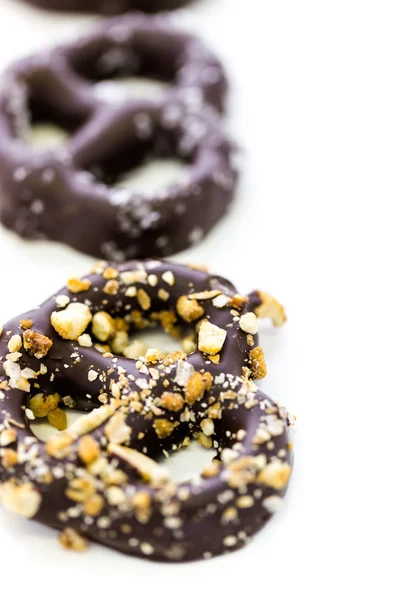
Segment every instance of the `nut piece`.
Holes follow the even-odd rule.
[[[255,379],[263,379],[267,374],[267,368],[265,362],[263,349],[259,345],[257,347],[251,350],[249,354],[250,360],[250,365],[252,377]]]
[[[126,358],[134,359],[138,359],[140,357],[145,355],[147,350],[147,345],[143,342],[136,340],[131,344],[124,349],[122,353]]]
[[[64,431],[67,427],[67,416],[65,411],[59,408],[56,408],[48,413],[47,418],[49,423],[59,431]]]
[[[214,355],[220,352],[224,344],[227,335],[226,331],[213,324],[209,322],[205,321],[201,325],[199,332],[199,336],[198,343],[199,350],[207,354]]]
[[[261,318],[270,318],[274,326],[277,327],[281,326],[287,320],[286,317],[284,308],[274,297],[267,293],[259,291],[258,293],[261,298],[262,302],[255,310],[256,315]]]
[[[178,393],[164,392],[162,395],[159,403],[161,407],[165,408],[171,411],[178,411],[182,409],[184,405],[185,401],[182,395]]]
[[[32,328],[33,322],[32,320],[27,320],[24,319],[20,320],[20,327],[25,330]]]
[[[94,314],[92,321],[92,332],[97,339],[102,342],[106,341],[114,335],[116,330],[114,320],[108,313],[102,311]]]
[[[18,352],[21,349],[22,345],[22,339],[20,335],[16,334],[11,337],[8,343],[8,349],[10,353]]]
[[[9,511],[24,517],[27,518],[31,518],[36,515],[39,509],[41,501],[41,496],[31,483],[27,483],[19,485],[10,481],[3,484],[0,488],[0,498],[3,505]]]
[[[211,374],[207,372],[203,374],[197,371],[191,375],[185,387],[185,397],[186,401],[189,405],[193,405],[197,401],[203,398],[206,391],[210,390],[213,380]]]
[[[91,286],[92,285],[90,280],[82,280],[75,278],[73,278],[68,281],[67,286],[68,290],[73,294],[83,292],[89,290]]]
[[[54,328],[63,339],[72,340],[77,340],[84,332],[92,319],[92,315],[90,309],[85,304],[79,303],[70,303],[67,308],[61,311],[52,313],[51,318],[51,322]]]
[[[52,340],[46,336],[35,331],[31,329],[29,329],[24,332],[23,337],[23,343],[25,350],[39,360],[43,358],[47,355],[53,344]]]
[[[277,461],[275,461],[266,465],[261,471],[258,476],[257,481],[262,484],[269,487],[279,490],[284,489],[287,485],[291,472],[291,468],[289,464],[285,463],[281,463]]]
[[[147,310],[150,309],[151,303],[151,299],[150,297],[144,289],[139,289],[137,293],[137,297],[139,305],[140,305],[143,310]]]
[[[49,395],[47,395],[40,393],[32,397],[29,401],[29,407],[32,411],[34,416],[37,418],[42,418],[47,416],[51,411],[55,411],[58,407],[58,405],[61,400],[61,396],[57,393]]]
[[[129,441],[131,434],[132,430],[125,422],[125,415],[120,412],[118,412],[110,418],[104,430],[106,436],[109,441],[114,444],[122,444]]]
[[[254,335],[258,333],[258,321],[256,316],[253,312],[249,312],[241,316],[239,323],[240,328],[246,333]]]
[[[11,449],[5,449],[3,451],[1,463],[4,468],[7,469],[12,467],[18,464],[18,453]]]
[[[166,438],[170,436],[178,425],[178,423],[173,423],[165,419],[155,419],[153,423],[154,428],[158,437],[161,438]]]
[[[145,480],[152,482],[164,482],[169,480],[169,474],[167,469],[145,455],[133,449],[115,444],[109,444],[107,449],[109,453],[114,455],[127,462],[132,467],[138,471]]]
[[[83,507],[84,513],[88,516],[98,516],[102,510],[104,505],[104,501],[102,497],[98,494],[94,494],[84,502]]]
[[[9,445],[13,443],[17,440],[17,431],[13,428],[9,428],[11,429],[6,429],[0,432],[0,447],[4,447]]]
[[[82,537],[77,531],[72,528],[66,528],[59,534],[58,539],[61,544],[65,549],[77,552],[84,552],[87,548],[87,542],[86,538]]]
[[[118,293],[119,289],[119,284],[116,280],[112,279],[114,280],[108,280],[103,289],[104,292],[109,295],[115,295]]]
[[[99,443],[90,435],[86,435],[79,439],[78,446],[78,456],[85,464],[89,464],[98,458],[100,453]]]
[[[213,435],[215,431],[214,424],[214,423],[210,418],[206,418],[201,421],[200,426],[204,434],[209,437]]]
[[[178,300],[176,305],[177,311],[181,318],[185,321],[189,323],[197,320],[203,316],[205,311],[198,301],[194,299],[190,299],[186,296],[181,296]]]

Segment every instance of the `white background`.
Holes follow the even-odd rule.
[[[233,280],[244,294],[255,287],[269,290],[285,304],[290,321],[282,332],[262,334],[270,373],[262,387],[297,415],[294,474],[284,509],[244,551],[207,562],[170,566],[126,557],[94,545],[85,556],[61,551],[54,531],[19,520],[0,510],[0,586],[14,584],[49,597],[83,598],[86,588],[96,597],[158,595],[217,597],[298,598],[398,598],[399,480],[398,445],[399,389],[399,280],[400,44],[400,10],[396,0],[201,0],[175,16],[176,21],[201,34],[224,59],[232,81],[228,126],[248,152],[240,191],[232,212],[200,246],[182,254],[182,258],[208,264],[213,270]],[[1,293],[0,320],[4,321],[43,300],[74,274],[84,274],[93,260],[51,243],[25,243],[0,228]],[[16,57],[84,30],[92,18],[56,16],[10,0],[0,0],[0,68]]]

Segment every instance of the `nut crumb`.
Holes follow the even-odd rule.
[[[66,528],[59,534],[58,539],[61,544],[65,549],[77,552],[84,552],[87,548],[87,539],[81,536],[78,532],[72,528]]]

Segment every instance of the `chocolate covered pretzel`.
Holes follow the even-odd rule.
[[[151,13],[153,12],[173,10],[188,4],[189,0],[27,0],[27,1],[40,7],[52,10],[80,12],[91,12],[109,15],[128,12],[133,10],[137,10]]]
[[[221,64],[196,38],[173,30],[165,19],[135,15],[111,20],[91,35],[74,43],[22,61],[10,68],[3,79],[0,95],[0,219],[4,225],[26,238],[57,240],[86,253],[111,260],[163,256],[179,251],[200,240],[224,214],[232,200],[237,180],[236,149],[223,130],[218,113],[223,110],[226,82]],[[115,187],[123,174],[153,157],[177,157],[186,164],[186,172],[183,181],[147,194]],[[110,93],[109,79],[129,75],[145,75],[161,78],[170,84],[160,97],[152,100],[130,99]],[[69,139],[58,148],[36,151],[25,142],[30,123],[52,120],[71,132]]]
[[[287,412],[262,392],[253,381],[267,374],[262,350],[258,343],[258,317],[269,317],[277,327],[285,321],[284,309],[270,295],[257,291],[242,297],[228,280],[193,267],[151,260],[121,264],[99,263],[88,277],[69,280],[67,287],[39,307],[5,324],[0,339],[0,498],[5,509],[61,530],[60,540],[65,547],[83,551],[88,538],[125,553],[162,561],[184,561],[206,558],[233,551],[245,545],[281,505],[291,471],[292,457]],[[216,454],[199,478],[173,484],[165,467],[157,460],[186,445],[194,438]],[[184,349],[167,354],[151,348],[142,357],[130,335],[136,331],[157,326],[181,340]],[[33,420],[47,419],[60,430],[46,444],[38,440],[29,428]],[[63,405],[87,412],[67,429]]]

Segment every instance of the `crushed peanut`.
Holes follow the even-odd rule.
[[[51,322],[54,328],[63,339],[72,340],[76,340],[82,335],[92,319],[92,315],[90,309],[85,304],[77,303],[70,303],[67,308],[61,311],[52,313],[51,318]]]
[[[207,354],[213,355],[218,354],[221,350],[224,344],[227,335],[226,331],[213,324],[209,322],[203,322],[201,326],[199,331],[199,335],[198,344],[199,350]]]
[[[52,340],[46,336],[35,331],[31,329],[29,329],[24,332],[23,337],[23,343],[25,350],[39,360],[40,360],[46,356],[53,345]]]

